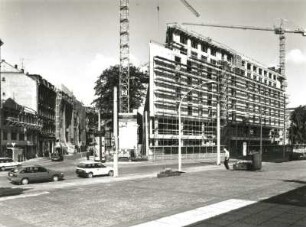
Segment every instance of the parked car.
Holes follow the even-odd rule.
[[[93,176],[102,175],[106,175],[113,176],[114,172],[112,167],[109,167],[104,165],[100,162],[92,161],[83,161],[85,162],[80,162],[77,166],[76,170],[76,174],[79,176],[87,177],[92,178]]]
[[[0,157],[0,170],[3,171],[15,168],[16,167],[21,165],[21,163],[13,161],[12,158],[4,157]]]
[[[54,161],[63,161],[64,159],[63,155],[62,155],[58,153],[52,153],[51,156],[51,160]]]
[[[12,170],[8,173],[8,178],[12,183],[16,183],[25,185],[31,182],[53,181],[55,181],[63,180],[65,175],[61,172],[53,170],[51,170],[39,165],[32,165],[30,166],[21,166],[16,168]]]

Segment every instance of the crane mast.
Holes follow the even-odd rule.
[[[270,28],[266,27],[247,26],[233,25],[222,25],[218,24],[202,23],[183,23],[183,25],[203,26],[210,27],[215,27],[224,28],[235,29],[250,30],[267,31],[271,31],[278,35],[279,35],[279,41],[280,39],[279,46],[279,61],[280,73],[284,78],[285,76],[285,64],[286,52],[286,48],[285,39],[286,41],[285,33],[293,33],[300,34],[304,36],[306,36],[306,32],[304,29],[300,29],[294,30],[284,29],[283,20],[281,20],[281,23],[279,27]]]
[[[120,56],[119,79],[119,112],[122,113],[127,113],[130,111],[129,94],[129,65],[130,61],[129,56],[129,0],[120,0]]]

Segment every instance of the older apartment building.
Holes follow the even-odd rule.
[[[86,142],[86,115],[85,108],[68,89],[64,86],[57,88],[40,75],[24,73],[23,69],[18,69],[17,65],[14,66],[2,60],[1,65],[1,101],[3,105],[2,118],[2,145],[3,151],[12,146],[23,150],[23,157],[27,159],[37,156],[49,156],[54,149],[56,138],[60,141],[66,152],[71,153],[79,151],[81,146],[85,146]]]
[[[150,80],[145,110],[144,133],[144,142],[147,155],[152,156],[177,154],[178,148],[178,108],[181,101],[182,139],[182,152],[187,155],[198,156],[215,151],[216,141],[217,101],[221,107],[221,144],[229,146],[231,150],[239,155],[243,151],[242,147],[246,145],[248,150],[259,150],[260,140],[264,145],[282,143],[284,126],[285,97],[286,79],[275,69],[269,68],[260,63],[208,38],[186,30],[176,25],[167,27],[166,43],[163,45],[152,42],[150,44]],[[215,81],[212,83],[205,83],[208,81]]]

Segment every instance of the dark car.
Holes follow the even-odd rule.
[[[26,166],[18,167],[8,173],[8,179],[13,183],[23,184],[23,185],[34,182],[52,181],[56,181],[63,180],[65,175],[61,172],[53,170],[48,169],[42,166],[36,165],[32,165],[34,166]]]
[[[63,161],[64,159],[63,155],[56,153],[52,153],[51,156],[51,160],[54,161]]]

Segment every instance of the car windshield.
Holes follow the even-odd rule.
[[[79,163],[77,166],[77,167],[82,168],[98,168],[105,167],[103,164],[99,163]]]
[[[84,163],[79,163],[77,166],[77,167],[84,168],[86,167],[86,164]]]

